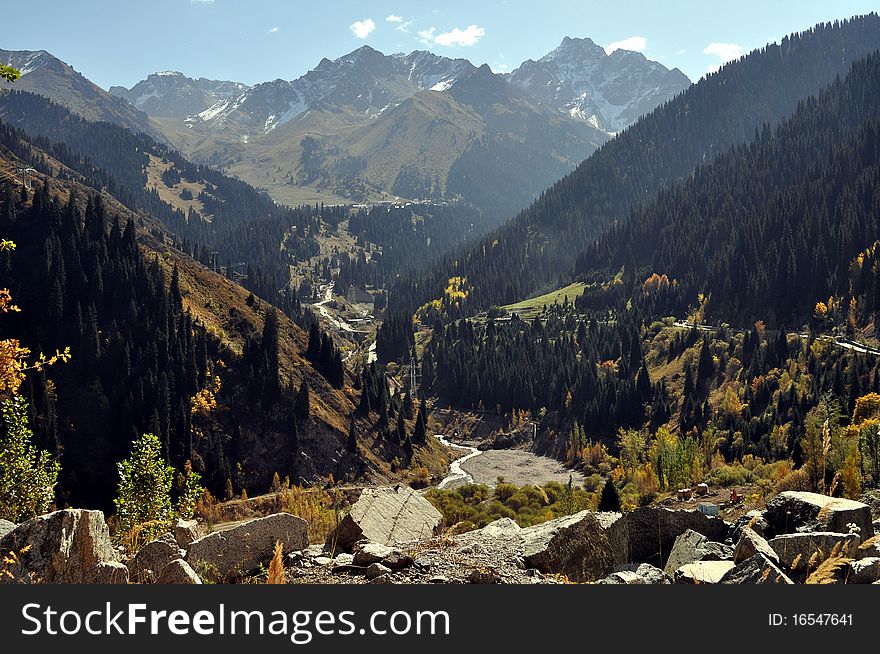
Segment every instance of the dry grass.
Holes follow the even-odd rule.
[[[283,561],[283,547],[280,541],[277,541],[274,549],[274,554],[269,566],[266,584],[285,584],[286,580]]]
[[[309,540],[312,543],[325,543],[329,534],[338,524],[341,517],[342,499],[339,493],[316,487],[308,488],[293,486],[280,492],[280,499],[282,510],[307,520]]]

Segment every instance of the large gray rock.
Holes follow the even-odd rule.
[[[301,518],[287,513],[279,513],[262,518],[253,519],[227,530],[212,533],[193,542],[187,551],[186,560],[198,573],[212,580],[221,581],[230,580],[256,570],[259,566],[268,564],[273,555],[276,542],[280,542],[285,552],[305,549],[308,545],[307,522]]]
[[[4,519],[0,519],[0,540],[9,533],[16,528],[16,524]]]
[[[726,584],[793,584],[792,580],[778,567],[777,562],[758,551],[753,556],[739,563],[733,568],[727,571],[721,578],[719,583]]]
[[[349,552],[358,541],[365,539],[372,542],[390,545],[400,542],[428,539],[437,533],[442,525],[442,515],[430,502],[407,486],[400,486],[364,489],[349,513],[327,537],[326,546],[332,551],[344,551]]]
[[[689,529],[704,535],[711,541],[724,541],[728,531],[728,524],[718,517],[708,517],[695,510],[674,510],[656,507],[639,507],[608,524],[605,531],[614,553],[614,565],[626,563],[650,563],[658,567],[664,567],[677,537]]]
[[[614,572],[633,572],[643,578],[647,584],[672,584],[672,579],[664,571],[649,564],[643,563],[641,564],[623,564],[616,567]]]
[[[192,520],[178,519],[174,525],[174,536],[178,546],[182,549],[187,549],[192,542],[206,535],[206,530],[203,525],[196,520]]]
[[[395,551],[392,547],[378,543],[368,543],[358,543],[355,547],[353,553],[353,564],[360,566],[368,566],[372,564],[381,562]]]
[[[189,564],[182,559],[176,559],[164,567],[156,582],[159,584],[170,584],[189,585],[202,584],[202,581]]]
[[[160,576],[166,565],[181,557],[181,552],[173,534],[167,533],[143,546],[128,563],[129,579],[134,583],[154,583]]]
[[[521,534],[522,529],[512,518],[501,518],[492,522],[480,529],[468,533],[489,537],[502,537]]]
[[[0,582],[25,583],[71,583],[86,584],[120,582],[127,581],[127,576],[122,574],[116,565],[102,565],[118,563],[117,556],[110,540],[109,531],[102,512],[94,510],[67,509],[35,517],[19,525],[0,540],[0,551],[5,555],[10,552],[16,553],[18,561],[6,567],[12,578],[4,574]]]
[[[872,584],[880,581],[880,557],[873,557],[871,558],[865,558],[849,562],[849,568],[846,579],[847,584]]]
[[[861,540],[866,540],[874,535],[871,512],[868,505],[853,500],[832,497],[815,493],[796,491],[786,491],[776,496],[768,505],[765,515],[771,535],[779,535],[797,532],[824,532],[847,533],[851,532],[850,525],[855,525]]]
[[[97,565],[94,584],[129,584],[129,571],[126,565],[120,562],[114,561],[105,561]]]
[[[768,528],[768,524],[765,517],[765,511],[761,510],[751,510],[736,520],[733,526],[732,540],[735,542],[739,540],[741,530],[745,527],[749,527],[760,536],[765,537]]]
[[[777,554],[769,544],[767,540],[760,535],[750,527],[746,526],[740,532],[739,538],[734,553],[733,559],[735,563],[739,564],[759,553],[766,557],[777,565],[779,564],[779,558]]]
[[[648,585],[649,582],[642,576],[633,571],[627,570],[613,572],[596,583],[600,584],[621,585]]]
[[[815,568],[818,564],[828,558],[836,547],[842,556],[851,556],[856,550],[859,542],[857,534],[825,532],[811,532],[805,533],[784,534],[770,540],[769,544],[779,557],[780,564],[790,570],[804,571]]]
[[[702,534],[689,529],[676,538],[666,563],[664,571],[671,576],[676,570],[684,565],[698,561],[721,560],[728,560],[733,558],[733,549],[721,543],[712,542]]]
[[[700,561],[693,563],[687,564],[677,569],[674,574],[674,584],[715,584],[719,583],[725,574],[736,566],[732,561]]]
[[[588,511],[582,511],[576,514],[559,518],[520,530],[523,541],[523,558],[528,565],[545,573],[560,573],[575,581],[595,581],[608,575],[613,569],[613,554],[604,530],[596,515]]]

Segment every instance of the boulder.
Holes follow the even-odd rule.
[[[98,564],[94,583],[99,584],[129,584],[129,571],[126,565],[117,561],[106,561]]]
[[[523,559],[527,565],[545,573],[560,573],[575,581],[595,581],[608,575],[613,569],[613,554],[604,529],[594,513],[587,511],[582,511],[576,514],[559,518],[521,530],[520,534],[523,539]]]
[[[498,571],[494,568],[488,567],[490,568],[481,568],[475,569],[468,574],[467,581],[472,584],[488,585],[489,584],[496,584],[501,582],[501,577]]]
[[[761,551],[758,551],[750,557],[740,562],[733,568],[727,571],[721,578],[719,583],[726,584],[793,584],[792,580],[777,566],[778,560],[771,559]]]
[[[374,563],[380,562],[394,552],[394,548],[378,543],[365,542],[367,543],[358,543],[355,547],[353,553],[353,564],[360,566],[368,566]]]
[[[227,581],[246,574],[269,562],[273,555],[276,541],[281,543],[285,551],[305,549],[308,544],[307,521],[287,513],[279,513],[247,521],[230,529],[211,533],[193,542],[187,551],[186,560],[197,572],[215,581]]]
[[[715,584],[719,583],[724,575],[736,566],[732,561],[700,561],[693,563],[687,564],[677,569],[674,574],[674,584]]]
[[[182,549],[187,549],[192,542],[206,535],[206,530],[203,525],[196,520],[192,520],[178,519],[174,525],[174,537],[178,545]]]
[[[738,564],[751,558],[756,554],[761,554],[778,565],[779,563],[779,557],[775,551],[766,540],[750,527],[746,526],[740,532],[739,539],[735,548],[733,558],[734,562]]]
[[[11,552],[16,554],[18,562],[5,566],[11,577],[4,575],[0,582],[27,583],[71,583],[84,584],[122,582],[123,576],[117,566],[101,566],[105,563],[117,564],[117,554],[110,540],[109,531],[102,512],[96,510],[67,509],[35,517],[21,524],[0,539],[0,551],[4,556]]]
[[[365,539],[377,543],[389,545],[400,542],[428,539],[438,532],[442,524],[442,515],[430,502],[407,486],[399,485],[395,487],[387,487],[364,489],[349,513],[327,537],[326,546],[332,551],[349,551],[358,541]]]
[[[751,510],[744,515],[737,519],[733,526],[732,533],[732,539],[735,543],[739,540],[740,534],[743,528],[748,526],[756,533],[760,536],[765,537],[768,530],[768,524],[765,518],[765,512],[761,510]]]
[[[181,557],[181,552],[173,534],[168,533],[148,543],[142,547],[128,563],[129,577],[133,583],[154,583],[161,574],[165,566],[171,562]]]
[[[647,584],[672,584],[672,579],[664,571],[649,564],[643,563],[641,564],[623,564],[616,567],[614,572],[633,572],[643,578]]]
[[[733,558],[733,549],[721,543],[711,542],[704,535],[689,529],[675,539],[664,569],[666,573],[671,575],[676,570],[686,564],[706,560],[727,560]]]
[[[821,532],[850,533],[853,524],[861,540],[866,540],[874,535],[871,512],[868,505],[853,500],[832,497],[815,493],[796,491],[786,491],[776,496],[768,505],[765,516],[769,526],[769,534],[775,536],[798,532]]]
[[[387,567],[378,562],[374,562],[366,568],[365,575],[367,579],[372,580],[383,575],[389,575],[392,571]]]
[[[708,517],[695,510],[674,510],[657,507],[639,507],[608,523],[605,531],[614,553],[614,565],[626,563],[648,563],[660,567],[664,566],[677,537],[689,529],[704,535],[711,541],[723,541],[728,531],[728,524],[718,517]]]
[[[495,537],[501,537],[520,534],[522,529],[512,518],[501,518],[492,522],[480,529],[468,533],[475,534],[479,534],[480,536]]]
[[[846,578],[847,584],[872,584],[880,581],[880,557],[872,557],[852,561],[848,563],[849,569]]]
[[[163,569],[156,582],[159,584],[202,584],[202,581],[189,564],[184,560],[178,558],[166,565]]]
[[[808,567],[814,568],[822,561],[828,558],[836,546],[841,555],[847,556],[856,551],[859,540],[857,534],[825,532],[809,532],[805,533],[784,534],[770,540],[769,545],[777,554],[781,565],[790,570],[806,571]]]
[[[16,528],[16,524],[7,520],[0,519],[0,540],[9,533]]]
[[[649,583],[645,578],[633,571],[626,570],[614,572],[597,582],[599,584],[636,585],[646,585]]]
[[[668,574],[673,574],[676,570],[684,565],[702,560],[698,553],[700,546],[709,541],[705,536],[690,529],[689,529],[676,538],[668,557],[663,571]]]

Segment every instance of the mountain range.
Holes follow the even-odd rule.
[[[478,67],[464,59],[452,59],[424,51],[387,55],[365,46],[334,60],[325,58],[304,75],[291,81],[279,79],[250,86],[234,82],[190,78],[178,72],[155,73],[130,88],[112,87],[109,92],[149,115],[151,123],[162,138],[196,161],[208,163],[268,191],[277,200],[289,203],[372,201],[394,198],[464,200],[501,219],[529,204],[543,188],[563,176],[610,137],[690,85],[688,78],[676,69],[670,70],[638,53],[619,50],[609,54],[589,39],[566,38],[558,48],[536,62],[528,61],[509,75],[495,74],[485,65]]]

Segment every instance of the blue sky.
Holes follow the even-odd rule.
[[[539,0],[445,0],[441,2],[393,1],[238,0],[32,0],[18,19],[0,24],[0,49],[47,49],[105,88],[115,84],[129,86],[156,70],[178,70],[190,76],[235,80],[249,84],[278,78],[294,79],[315,66],[322,57],[335,58],[365,44],[387,53],[427,48],[442,55],[467,58],[477,65],[487,63],[496,71],[511,70],[527,58],[537,59],[557,46],[564,36],[587,37],[608,48],[618,44],[683,71],[694,80],[730,58],[820,22],[876,10],[876,0],[721,1],[717,0]]]

